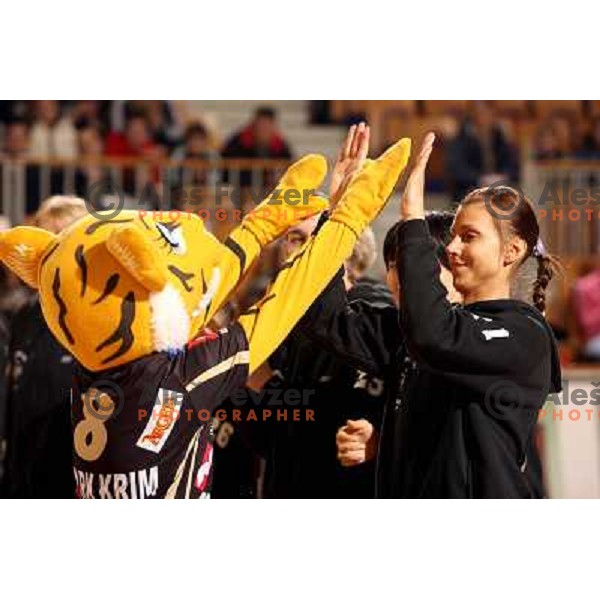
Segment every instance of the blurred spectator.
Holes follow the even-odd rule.
[[[461,123],[458,134],[449,142],[447,154],[448,168],[452,197],[454,201],[460,201],[469,190],[482,185],[489,185],[495,181],[506,180],[516,181],[517,177],[518,163],[516,151],[508,141],[491,108],[487,103],[480,101],[474,103],[470,114]]]
[[[110,129],[109,124],[109,110],[111,101],[88,100],[79,100],[75,102],[72,112],[72,119],[77,129],[92,127],[97,128],[101,134],[105,134]]]
[[[22,120],[26,119],[28,110],[28,102],[24,100],[0,100],[0,123],[7,123],[16,120]]]
[[[172,149],[182,139],[183,129],[178,121],[176,111],[171,107],[171,103],[167,101],[151,100],[153,101],[146,101],[146,114],[153,138],[156,143],[168,149]]]
[[[579,345],[579,359],[588,362],[600,362],[600,270],[596,269],[579,277],[575,282],[572,292],[572,303],[574,319],[578,329]]]
[[[109,134],[106,141],[105,154],[112,157],[150,157],[154,156],[155,146],[150,134],[150,129],[146,117],[141,114],[133,114],[127,119],[124,132],[123,133],[114,131]]]
[[[75,190],[78,196],[86,197],[88,190],[90,186],[107,177],[106,169],[96,162],[102,158],[104,143],[98,126],[91,123],[80,128],[77,133],[79,154],[82,164],[77,169],[75,175]]]
[[[533,151],[535,160],[552,160],[561,158],[565,155],[562,150],[558,136],[555,129],[552,125],[546,123],[540,127],[536,133],[534,140],[534,149]]]
[[[134,157],[152,160],[160,157],[160,150],[153,141],[147,119],[143,114],[133,114],[127,119],[124,133],[114,131],[109,134],[105,146],[105,154],[110,157]],[[133,167],[123,168],[122,177],[123,191],[130,196],[135,196],[137,191],[143,195],[147,185],[152,182],[156,183],[158,179],[158,170],[154,168],[144,169],[137,169]]]
[[[596,160],[600,159],[600,118],[598,118],[592,121],[589,133],[585,136],[581,145],[576,154],[576,158],[587,160]]]
[[[0,320],[4,320],[5,323],[10,321],[14,314],[22,307],[29,297],[29,290],[21,282],[11,271],[0,264]],[[0,215],[0,232],[10,229],[12,225],[9,219],[5,215]]]
[[[256,110],[254,117],[248,125],[229,139],[222,150],[222,156],[228,158],[259,158],[284,159],[288,160],[292,158],[292,153],[286,141],[278,129],[275,109],[268,107],[261,107]],[[245,187],[252,185],[252,171],[240,171],[240,185]],[[268,187],[270,183],[274,183],[272,173],[263,174],[263,185]],[[226,180],[228,180],[228,174],[225,174]]]
[[[210,137],[207,129],[202,123],[196,122],[189,124],[185,131],[184,138],[184,143],[175,149],[171,157],[175,160],[184,160],[188,159],[209,160],[214,159],[220,156],[215,150],[211,148]]]
[[[4,315],[0,314],[0,488],[1,490],[4,477],[4,466],[6,451],[6,420],[7,408],[6,403],[7,389],[6,372],[8,363],[9,343],[9,324],[7,319]],[[0,493],[0,498],[4,495]]]
[[[70,389],[75,364],[71,355],[57,343],[47,326],[43,317],[37,295],[32,294],[29,301],[13,318],[10,352],[10,374],[8,394],[6,477],[6,488],[8,497],[27,498],[72,498],[75,490],[72,472],[72,438],[70,422]],[[71,197],[54,197],[45,201],[36,215],[35,225],[56,233],[87,213],[84,201]]]
[[[274,158],[291,159],[292,155],[290,148],[277,127],[276,116],[276,111],[268,107],[262,107],[257,109],[253,119],[246,127],[229,139],[222,152],[223,156],[235,158]]]
[[[27,123],[23,120],[15,120],[5,125],[4,147],[0,156],[5,160],[12,161],[26,160],[30,153],[30,132]],[[39,165],[28,164],[24,167],[26,207],[25,205],[25,214],[32,214],[36,211],[40,201],[41,174]],[[9,190],[14,188],[16,181],[21,179],[20,171],[8,171],[3,169],[0,175],[0,182],[4,186],[4,177],[9,178],[6,183]],[[56,169],[51,169],[49,180],[50,188],[55,191],[62,186],[61,171]],[[5,203],[3,206],[5,211],[11,209]],[[6,203],[10,198],[2,200]]]
[[[211,148],[210,139],[207,129],[202,124],[197,122],[189,125],[186,129],[184,139],[184,144],[175,149],[171,157],[174,160],[194,160],[209,161],[218,159],[219,155],[215,150]],[[203,185],[215,184],[218,179],[218,172],[214,169],[193,169],[184,174],[183,169],[179,169],[178,178],[180,184]]]
[[[177,110],[175,101],[157,100],[129,100],[127,101],[113,101],[110,112],[111,114],[112,130],[120,132],[126,128],[126,123],[131,117],[143,115],[147,122],[151,136],[154,142],[167,148],[172,148],[180,141],[182,134],[181,120]]]
[[[74,158],[77,152],[76,143],[76,134],[75,129],[71,121],[61,115],[59,102],[55,100],[42,100],[35,102],[35,111],[34,120],[31,130],[30,155],[37,158]]]
[[[27,157],[29,150],[29,143],[30,139],[29,130],[27,124],[24,120],[14,120],[6,125],[4,139],[4,146],[2,154],[2,158],[13,160]]]

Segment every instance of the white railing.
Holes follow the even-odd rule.
[[[177,209],[198,209],[220,198],[226,198],[229,202],[244,208],[249,200],[256,202],[272,189],[289,163],[285,161],[266,159],[230,159],[203,161],[191,160],[179,161],[165,160],[145,161],[129,158],[98,158],[84,160],[35,159],[19,160],[0,160],[0,210],[14,224],[22,223],[44,199],[57,194],[68,194],[80,196],[97,208],[102,207],[106,198],[118,197],[127,208],[166,210]]]

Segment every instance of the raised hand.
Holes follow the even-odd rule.
[[[424,219],[424,202],[425,180],[425,173],[429,158],[433,149],[433,145],[435,140],[435,134],[429,132],[424,139],[419,154],[413,167],[407,182],[401,202],[400,211],[400,215],[403,220],[420,219]]]
[[[367,157],[369,149],[370,131],[370,127],[363,122],[359,124],[351,126],[345,140],[340,149],[332,174],[329,192],[331,205],[334,206],[343,194],[348,184],[356,172],[359,171]]]

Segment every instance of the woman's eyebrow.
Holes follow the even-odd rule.
[[[481,232],[480,231],[477,227],[472,224],[467,222],[467,223],[462,224],[456,229],[462,232],[466,231],[467,230],[473,231],[477,233]]]

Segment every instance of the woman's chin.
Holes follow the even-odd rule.
[[[459,274],[455,274],[453,279],[454,287],[460,294],[464,296],[469,290],[468,279],[463,275]]]

